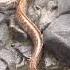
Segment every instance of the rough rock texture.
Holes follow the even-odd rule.
[[[33,46],[29,45],[24,45],[23,47],[23,45],[19,43],[15,43],[15,48],[19,50],[25,57],[30,58],[31,56],[31,47]]]
[[[58,9],[59,14],[65,13],[68,12],[70,13],[70,0],[58,0]],[[56,0],[56,1],[57,1],[57,0]]]
[[[53,1],[45,0],[41,1],[43,0],[35,0],[33,4],[28,8],[28,14],[30,18],[34,23],[35,21],[35,23],[41,30],[45,28],[45,26],[49,26],[47,25],[52,22],[55,18],[57,16],[57,12],[56,14],[57,11],[56,9],[57,9],[56,7],[53,11],[53,8],[57,6],[56,1],[51,0]]]
[[[16,65],[15,65],[15,59],[13,55],[13,53],[10,52],[9,50],[3,49],[0,51],[0,58],[1,58],[6,61],[8,65],[8,67],[13,68],[15,70],[14,68],[17,68],[15,67]],[[12,66],[13,65],[13,66]],[[15,65],[15,66],[14,65]]]
[[[4,61],[0,60],[0,70],[6,70],[7,66]]]
[[[2,46],[2,49],[4,47],[8,44],[6,43],[9,43],[10,39],[9,37],[9,33],[7,25],[4,23],[0,23],[0,50]]]
[[[0,0],[0,11],[4,10],[4,11],[9,9],[14,8],[17,6],[18,2],[18,0],[10,0],[12,1],[8,0]]]

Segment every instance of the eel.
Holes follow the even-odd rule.
[[[32,40],[34,48],[32,54],[32,55],[29,61],[29,65],[28,63],[29,67],[28,65],[29,69],[27,70],[38,70],[38,68],[37,67],[40,61],[42,53],[43,41],[43,35],[36,25],[26,16],[26,12],[27,0],[19,0],[19,3],[16,11],[16,15],[17,21],[20,23],[18,23],[23,30],[29,35]]]

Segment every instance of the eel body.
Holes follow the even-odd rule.
[[[19,0],[19,2],[16,13],[16,17],[17,19],[20,23],[19,24],[24,31],[29,35],[32,40],[34,47],[34,49],[29,63],[29,70],[38,70],[37,67],[38,64],[40,60],[42,48],[43,46],[43,34],[42,36],[41,32],[36,25],[32,22],[31,21],[26,15],[25,12],[26,14],[26,9],[27,1],[25,0]]]

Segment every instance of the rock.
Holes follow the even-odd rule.
[[[0,58],[2,58],[7,64],[10,69],[11,70],[13,69],[14,70],[16,69],[15,58],[14,54],[8,50],[7,49],[4,49],[0,50]]]
[[[31,56],[31,46],[29,45],[23,45],[19,43],[15,43],[15,48],[17,48],[25,57],[30,58]]]
[[[40,0],[34,0],[36,1],[32,2],[32,6],[31,4],[30,7],[28,9],[28,15],[33,22],[39,27],[40,27],[39,24],[39,20],[41,16],[41,12],[45,6],[47,2],[46,1],[48,0],[42,0],[44,1]],[[43,24],[42,23],[42,25],[43,25]]]
[[[47,27],[49,23],[50,23],[54,20],[57,15],[56,11],[57,13],[57,8],[53,9],[53,8],[57,6],[57,3],[55,1],[45,0],[41,1],[43,0],[36,0],[33,2],[35,3],[31,5],[28,9],[28,14],[31,20],[37,25],[40,30],[41,28],[41,30],[45,28],[45,25]]]
[[[0,70],[6,70],[7,66],[1,59],[0,62]]]
[[[6,17],[6,15],[2,13],[0,13],[0,25],[2,21],[3,23]]]
[[[55,10],[51,12],[50,10],[46,10],[44,7],[41,11],[41,16],[39,20],[39,25],[41,29],[44,29],[46,27],[47,28],[50,23],[54,20],[55,20],[55,19],[57,15],[56,11],[57,13],[57,10]]]
[[[14,62],[17,64],[20,64],[22,62],[23,58],[23,57],[22,53],[18,51],[18,50],[13,47],[8,47],[6,48],[8,52],[9,51],[11,53],[7,53],[8,55],[13,57],[12,59],[12,61],[14,57]],[[11,54],[12,54],[13,55],[11,55]]]
[[[0,52],[0,58],[4,59],[8,64],[15,63],[15,55],[14,57],[13,53],[6,49],[2,49]]]
[[[56,65],[57,64],[53,61],[53,57],[50,57],[46,55],[45,59],[43,60],[45,60],[45,64],[46,68],[47,68],[52,65]]]
[[[9,27],[12,34],[13,39],[18,40],[16,41],[21,41],[27,39],[27,34],[23,29],[22,30],[18,24],[20,23],[16,21],[18,20],[15,19],[15,15],[11,15],[9,18],[10,24],[9,22]],[[17,24],[16,25],[16,23],[17,23]]]
[[[0,0],[0,10],[5,10],[13,8],[15,8],[17,4],[18,0]]]
[[[5,46],[9,44],[10,40],[9,34],[8,27],[6,23],[0,23],[0,49],[5,48]]]
[[[49,0],[35,0],[34,5],[39,7],[42,8],[46,6]]]
[[[11,70],[15,70],[17,68],[21,67],[25,65],[25,60],[22,54],[21,55],[21,51],[20,53],[17,49],[10,47],[0,50],[0,58],[6,62],[6,64],[10,69]]]
[[[28,16],[33,22],[38,21],[39,17],[40,16],[36,13],[35,12],[32,6],[31,5],[28,9],[28,13],[27,11],[28,15]],[[39,11],[39,13],[40,13],[40,12]]]
[[[58,1],[58,10],[59,14],[65,13],[69,11],[70,11],[70,0],[55,0]]]
[[[70,14],[65,14],[67,15],[62,15],[60,16],[50,24],[51,25],[47,28],[46,29],[44,32],[44,41],[46,44],[47,48],[49,48],[55,56],[57,58],[62,62],[65,63],[70,66],[70,53],[69,55],[70,51]]]

